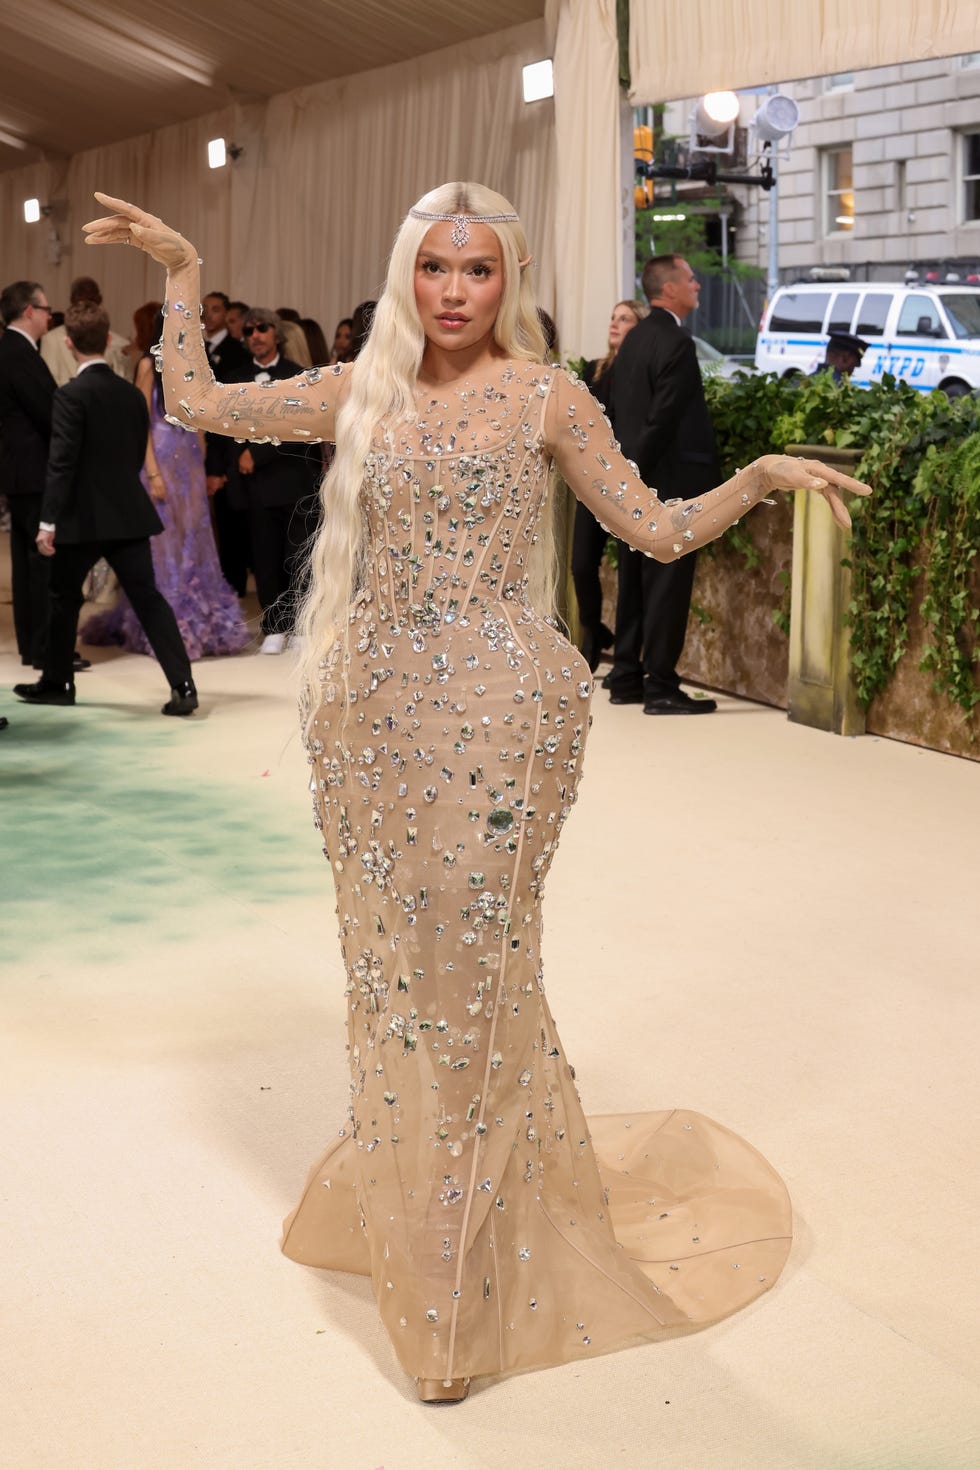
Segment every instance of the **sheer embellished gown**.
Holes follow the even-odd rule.
[[[377,427],[363,494],[367,565],[350,607],[347,667],[337,647],[326,661],[326,698],[312,720],[310,746],[316,815],[332,870],[347,977],[351,1107],[285,1225],[284,1251],[298,1262],[370,1275],[385,1324],[405,1370],[425,1379],[458,1378],[554,1364],[729,1314],[771,1286],[789,1251],[791,1210],[780,1178],[751,1146],[704,1116],[677,1110],[586,1119],[542,986],[541,892],[579,782],[593,682],[584,659],[528,602],[527,570],[553,464],[611,533],[666,561],[711,539],[766,493],[763,473],[752,467],[695,501],[663,505],[619,452],[599,405],[579,382],[556,368],[502,360],[490,376],[441,391],[418,387],[415,419]],[[267,388],[214,385],[198,347],[193,277],[172,288],[165,365],[172,413],[186,424],[245,437],[330,437],[349,368],[317,370]]]

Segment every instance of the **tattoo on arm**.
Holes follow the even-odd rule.
[[[284,419],[308,417],[315,412],[316,405],[282,392],[265,394],[255,392],[252,385],[216,385],[223,390],[223,395],[215,405],[215,412],[220,416],[225,416],[233,420],[260,417],[272,417]]]

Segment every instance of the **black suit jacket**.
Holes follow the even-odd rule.
[[[218,382],[242,382],[251,375],[253,361],[250,351],[229,333],[215,348],[205,343],[207,357]]]
[[[230,383],[251,380],[253,373],[253,361],[250,351],[229,333],[215,349],[205,342],[209,364],[218,383]],[[226,436],[210,433],[205,436],[205,469],[208,476],[223,476],[229,481],[228,494],[236,510],[245,508],[238,486],[237,462],[240,449]]]
[[[55,524],[55,544],[137,539],[159,533],[163,525],[140,479],[149,428],[148,410],[142,392],[115,374],[107,364],[96,363],[56,390],[53,401],[52,432],[41,519]]]
[[[0,337],[0,484],[7,495],[41,493],[44,486],[51,426],[52,402],[56,386],[54,378],[40,354],[19,332],[8,329]]]
[[[625,337],[613,365],[611,404],[615,432],[627,456],[636,462],[645,483],[666,496],[688,496],[717,485],[720,477],[713,431],[693,340],[668,311],[653,306],[649,316],[639,322]]]
[[[315,494],[323,471],[321,445],[293,441],[277,445],[254,443],[248,445],[255,467],[252,473],[241,478],[251,504],[263,507],[286,506]],[[280,355],[278,362],[269,369],[261,369],[253,362],[250,378],[254,380],[256,373],[267,372],[271,380],[287,379],[304,372],[300,365]],[[242,448],[235,446],[238,455]]]

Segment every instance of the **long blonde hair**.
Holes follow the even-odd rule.
[[[322,525],[312,547],[308,590],[297,624],[303,639],[302,706],[308,720],[322,697],[343,682],[347,660],[348,606],[363,580],[366,545],[366,524],[362,496],[366,462],[379,426],[386,420],[393,423],[415,420],[414,392],[426,343],[413,291],[417,254],[432,222],[406,215],[392,247],[384,290],[378,302],[368,340],[352,368],[348,396],[336,419],[336,456],[321,485]],[[530,254],[521,222],[487,222],[497,237],[502,252],[504,285],[494,328],[494,340],[506,357],[544,363],[546,351],[527,268]],[[413,208],[426,213],[481,216],[517,213],[504,197],[478,183],[447,183],[423,196]],[[554,580],[546,568],[536,575],[535,605],[545,614],[551,609],[540,600]],[[545,525],[539,530],[537,563],[550,564],[553,538]],[[333,649],[340,657],[325,668],[324,659]]]

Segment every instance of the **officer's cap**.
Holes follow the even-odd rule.
[[[848,333],[840,333],[836,332],[829,335],[828,349],[853,353],[860,363],[864,353],[868,348],[869,344],[858,336]]]

